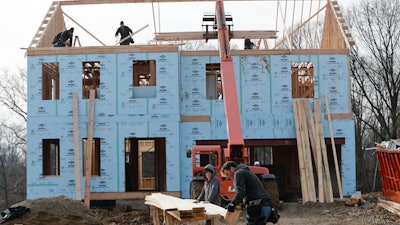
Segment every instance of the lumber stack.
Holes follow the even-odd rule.
[[[159,193],[153,193],[145,197],[145,204],[153,206],[163,211],[168,211],[169,214],[180,220],[190,218],[199,218],[219,215],[224,216],[227,211],[223,208],[218,206],[210,203],[194,203],[194,199],[183,199],[163,194]]]
[[[309,100],[304,99],[293,102],[294,115],[296,128],[296,135],[298,151],[300,176],[301,180],[302,199],[303,203],[310,201],[315,203],[317,200],[316,191],[317,193],[316,187],[318,187],[318,198],[319,202],[333,202],[333,194],[327,152],[321,118],[321,104],[320,99],[314,99],[314,118]],[[317,185],[315,184],[314,175],[314,167],[317,173]],[[314,166],[312,163],[314,160]]]

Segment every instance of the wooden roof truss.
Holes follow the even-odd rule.
[[[270,48],[276,49],[279,48],[299,49],[300,47],[293,44],[292,37],[297,33],[309,29],[312,20],[318,25],[319,15],[325,12],[322,35],[321,34],[320,43],[301,48],[310,49],[316,49],[320,48],[331,49],[348,49],[355,44],[337,1],[335,0],[308,0],[308,5],[306,5],[304,0],[263,0],[277,3],[276,24],[275,30],[241,31],[232,31],[232,39],[254,39],[259,40],[258,43],[267,43],[267,40],[275,39],[275,43]],[[63,1],[53,1],[49,9],[31,42],[28,48],[40,48],[52,46],[52,42],[55,35],[59,32],[66,29],[64,17],[66,17],[75,23],[104,46],[104,44],[83,27],[78,24],[78,22],[64,13],[61,6],[95,4],[135,3],[190,2],[209,2],[212,0],[67,0]],[[155,36],[154,40],[158,42],[169,41],[198,40],[205,40],[203,32],[155,32]],[[301,17],[299,25],[295,28],[294,22],[295,14],[300,7],[301,11]],[[303,23],[304,9],[309,5],[310,6],[309,17]],[[318,3],[318,9],[311,13],[312,3]],[[288,27],[286,22],[292,20],[291,28]],[[289,8],[293,10],[292,15],[290,15]],[[278,42],[278,31],[281,35]],[[283,25],[278,27],[278,21]],[[238,0],[225,0],[228,1],[240,1]],[[283,43],[287,47],[281,47]],[[288,5],[289,1],[293,5]],[[259,24],[264,21],[258,21]]]

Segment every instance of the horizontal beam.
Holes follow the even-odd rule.
[[[140,199],[145,199],[146,196],[151,194],[156,192],[153,192],[147,191],[149,192],[91,192],[90,195],[91,199],[89,200],[121,200]],[[176,197],[181,197],[181,193],[176,191],[174,192],[168,191],[170,192],[157,192],[155,193],[161,193],[169,195]]]
[[[206,38],[203,36],[204,32],[163,32],[161,33],[156,33],[155,36],[155,40],[158,41],[171,41],[192,40],[202,40]],[[233,34],[232,39],[276,39],[277,37],[277,31],[265,30],[263,31],[233,31]],[[208,32],[207,40],[208,39],[213,39],[209,37],[214,31],[210,31],[212,32]],[[215,30],[215,39],[217,39],[217,34]]]
[[[74,5],[95,4],[101,4],[130,3],[152,3],[152,2],[156,3],[171,2],[169,3],[192,2],[213,2],[216,0],[63,0],[65,1],[60,1],[61,5]],[[264,1],[276,2],[279,0],[246,0],[249,1],[259,1],[257,2]],[[244,1],[242,0],[224,0],[227,1]],[[309,1],[321,1],[319,0],[306,0]],[[295,0],[288,0],[291,1],[297,1]]]

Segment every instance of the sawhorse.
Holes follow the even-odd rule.
[[[150,206],[150,215],[152,219],[154,225],[160,225],[160,213],[163,217],[163,220],[165,225],[173,225],[177,222],[191,222],[191,224],[198,225],[200,220],[201,221],[206,220],[211,220],[211,224],[213,225],[217,225],[218,223],[218,218],[221,216],[218,214],[203,214],[195,215],[191,217],[180,218],[178,213],[176,210],[166,211],[160,209],[154,206]]]

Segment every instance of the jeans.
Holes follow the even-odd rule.
[[[260,215],[257,217],[250,217],[248,214],[247,217],[247,224],[250,225],[265,225],[267,222],[267,220],[271,212],[271,206],[267,205],[269,206],[263,206],[261,209],[261,215]]]

